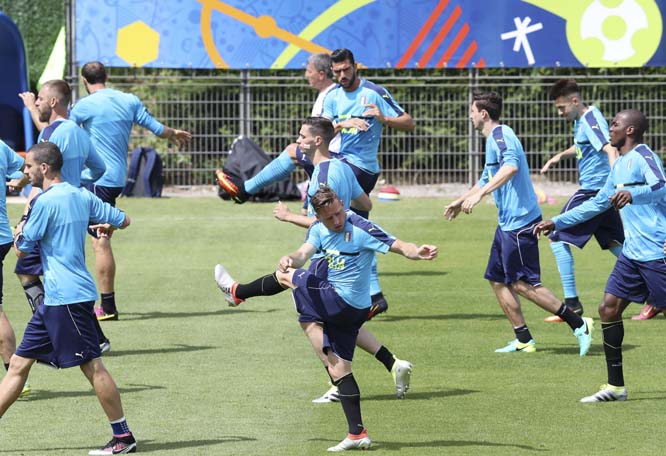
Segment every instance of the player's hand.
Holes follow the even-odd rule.
[[[475,206],[480,202],[481,198],[481,194],[480,192],[476,192],[468,197],[465,201],[463,201],[461,208],[463,212],[467,214],[471,214],[474,207]]]
[[[89,225],[90,229],[96,232],[98,238],[111,237],[112,233],[116,228],[108,223]]]
[[[560,161],[559,156],[560,155],[556,155],[548,160],[540,170],[540,174],[544,174],[548,171],[551,166],[559,162]]]
[[[278,270],[281,272],[287,272],[289,268],[291,268],[293,264],[293,259],[289,256],[284,256],[280,258],[278,265]]]
[[[541,234],[548,235],[555,230],[555,223],[551,220],[547,220],[539,223],[533,228],[533,234],[539,239]]]
[[[18,95],[22,100],[24,104],[24,106],[30,110],[36,107],[36,99],[35,95],[31,92],[23,92],[18,94]]]
[[[461,206],[462,202],[457,200],[445,207],[444,212],[444,217],[449,221],[451,221],[457,217],[461,210]]]
[[[7,188],[11,191],[19,191],[27,184],[28,180],[26,179],[20,178],[22,179],[12,179],[6,182]]]
[[[438,249],[435,245],[431,245],[423,244],[418,249],[418,255],[419,259],[424,260],[432,260],[437,257],[438,253]]]
[[[176,143],[178,147],[182,147],[191,141],[192,135],[190,132],[182,130],[173,129],[173,134],[168,138]]]
[[[354,128],[360,131],[367,131],[369,128],[369,123],[363,119],[357,118],[351,118],[347,119],[340,123],[343,129]]]
[[[275,218],[281,221],[288,221],[289,216],[291,215],[291,211],[289,209],[285,204],[280,201],[279,201],[273,210],[273,214]]]
[[[632,203],[632,196],[630,192],[626,190],[621,190],[616,193],[609,198],[610,203],[612,207],[613,207],[617,210],[621,209],[627,205]]]
[[[373,117],[380,122],[384,124],[385,117],[379,108],[375,104],[371,103],[363,103],[362,107],[369,108],[363,112],[362,116],[369,116]]]

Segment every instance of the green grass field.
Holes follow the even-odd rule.
[[[624,361],[629,402],[581,405],[578,400],[605,383],[606,373],[600,331],[587,358],[579,358],[576,340],[566,325],[543,323],[546,313],[527,301],[522,306],[539,350],[533,354],[497,354],[493,351],[515,336],[482,276],[497,217],[495,207],[483,201],[472,216],[462,215],[452,223],[442,219],[443,199],[405,199],[396,203],[375,202],[373,219],[400,239],[438,244],[441,256],[433,262],[412,262],[391,253],[379,259],[380,279],[391,308],[366,326],[398,356],[415,364],[411,388],[405,401],[395,400],[391,375],[367,353],[357,352],[354,369],[361,390],[364,421],[374,442],[371,452],[378,455],[635,455],[662,454],[666,368],[660,348],[666,324],[662,316],[647,322],[625,323]],[[113,345],[104,361],[120,387],[128,422],[138,439],[140,452],[167,455],[319,455],[346,435],[346,423],[339,404],[316,405],[309,401],[327,390],[327,377],[298,326],[290,292],[228,308],[213,280],[213,266],[221,261],[238,281],[247,281],[274,270],[278,258],[299,246],[306,231],[272,219],[272,204],[237,205],[212,198],[153,199],[122,199],[119,204],[133,219],[132,227],[113,236],[118,269],[116,293],[122,320],[102,324]],[[107,442],[111,430],[93,393],[79,369],[56,371],[36,365],[30,376],[33,395],[16,403],[0,421],[0,455],[78,455]],[[598,319],[596,308],[614,260],[594,244],[575,254],[579,293],[588,315]],[[20,338],[30,314],[13,269],[15,258],[11,253],[5,263],[4,306]],[[561,289],[552,253],[544,239],[541,260],[544,283],[561,297]],[[543,207],[547,216],[559,210],[561,202]],[[18,220],[20,206],[9,207],[11,220]],[[627,318],[641,309],[635,304],[628,309]]]

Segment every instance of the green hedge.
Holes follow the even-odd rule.
[[[65,25],[65,0],[0,0],[0,10],[16,23],[22,35],[26,49],[29,68],[29,79],[30,87],[34,90],[48,59],[60,29]]]

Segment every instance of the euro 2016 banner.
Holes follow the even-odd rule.
[[[663,16],[666,0],[292,0],[76,0],[75,5],[76,36],[75,59],[80,64],[97,59],[110,66],[258,69],[302,68],[309,55],[348,47],[362,66],[376,68],[565,67],[633,67],[666,65],[666,52],[663,36]]]

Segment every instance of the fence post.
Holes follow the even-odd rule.
[[[78,98],[78,84],[78,68],[76,62],[76,57],[75,53],[76,49],[75,43],[76,39],[76,33],[75,16],[76,4],[75,0],[66,0],[65,6],[66,32],[66,52],[67,56],[65,80],[67,80],[70,84],[72,92],[72,101],[76,101]]]
[[[240,113],[239,126],[240,134],[244,136],[250,136],[251,127],[251,123],[250,119],[251,115],[250,102],[251,98],[250,89],[250,77],[248,69],[242,69],[240,73],[241,84],[240,97]]]
[[[479,161],[479,156],[477,152],[479,148],[479,137],[471,122],[468,122],[468,184],[470,187],[474,185],[478,179],[477,172],[480,166]],[[468,106],[471,106],[474,91],[478,88],[478,68],[470,68],[468,71]]]

